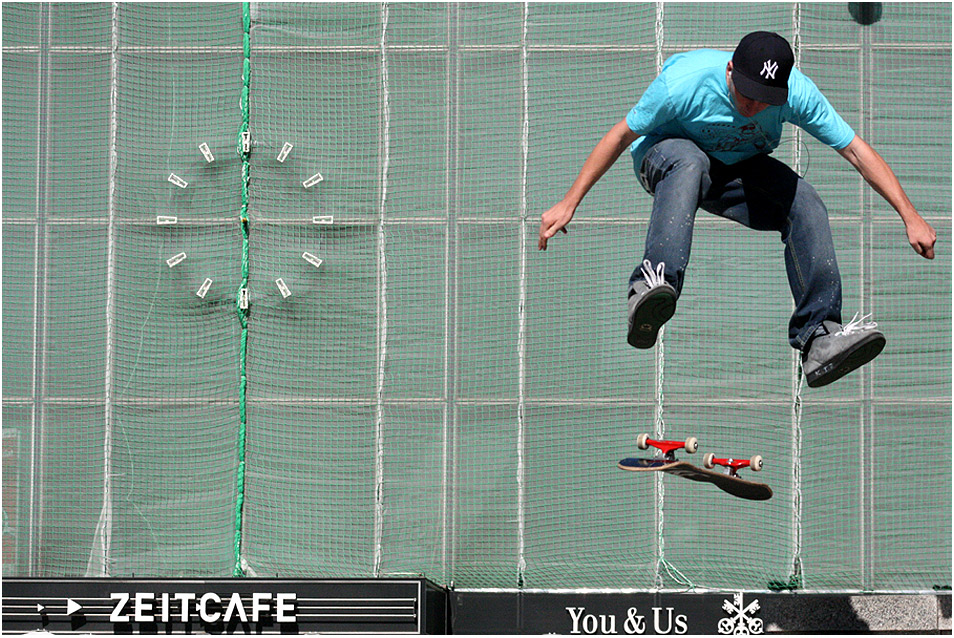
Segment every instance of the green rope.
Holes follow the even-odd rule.
[[[245,489],[247,417],[246,410],[246,400],[247,378],[246,373],[249,307],[242,308],[242,291],[248,289],[249,269],[249,228],[248,219],[250,142],[247,147],[243,143],[243,138],[249,129],[250,46],[250,2],[243,2],[243,83],[240,103],[242,111],[242,121],[239,134],[238,151],[242,158],[242,181],[241,224],[243,237],[242,252],[242,283],[236,299],[236,308],[241,326],[240,355],[239,415],[240,422],[238,448],[237,491],[235,514],[234,552],[235,560],[233,576],[245,576],[242,564],[242,536]]]

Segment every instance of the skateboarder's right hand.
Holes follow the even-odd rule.
[[[548,240],[556,235],[557,232],[561,231],[565,234],[567,233],[566,226],[571,220],[575,212],[576,206],[566,200],[562,200],[559,203],[552,207],[542,215],[539,233],[539,241],[538,246],[539,250],[546,250]]]

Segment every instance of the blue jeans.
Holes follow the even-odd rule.
[[[677,291],[681,291],[689,258],[696,210],[700,208],[756,230],[780,232],[789,284],[796,304],[789,325],[789,341],[793,348],[802,350],[817,327],[825,320],[841,323],[842,287],[826,208],[814,188],[783,163],[767,155],[760,155],[733,165],[725,165],[702,151],[691,140],[667,138],[649,149],[637,171],[641,184],[654,198],[652,213],[646,240],[644,258],[654,265],[665,261],[665,278]],[[638,267],[630,278],[630,284],[643,277]]]

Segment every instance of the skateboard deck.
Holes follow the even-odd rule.
[[[695,481],[712,483],[724,491],[736,497],[753,500],[767,500],[773,497],[773,492],[769,486],[701,468],[685,461],[669,461],[662,459],[625,458],[617,464],[620,469],[631,471],[659,471],[675,475]]]

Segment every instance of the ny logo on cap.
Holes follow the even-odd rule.
[[[775,79],[775,75],[777,71],[778,67],[778,63],[768,60],[764,62],[762,71],[759,74],[767,79]]]

